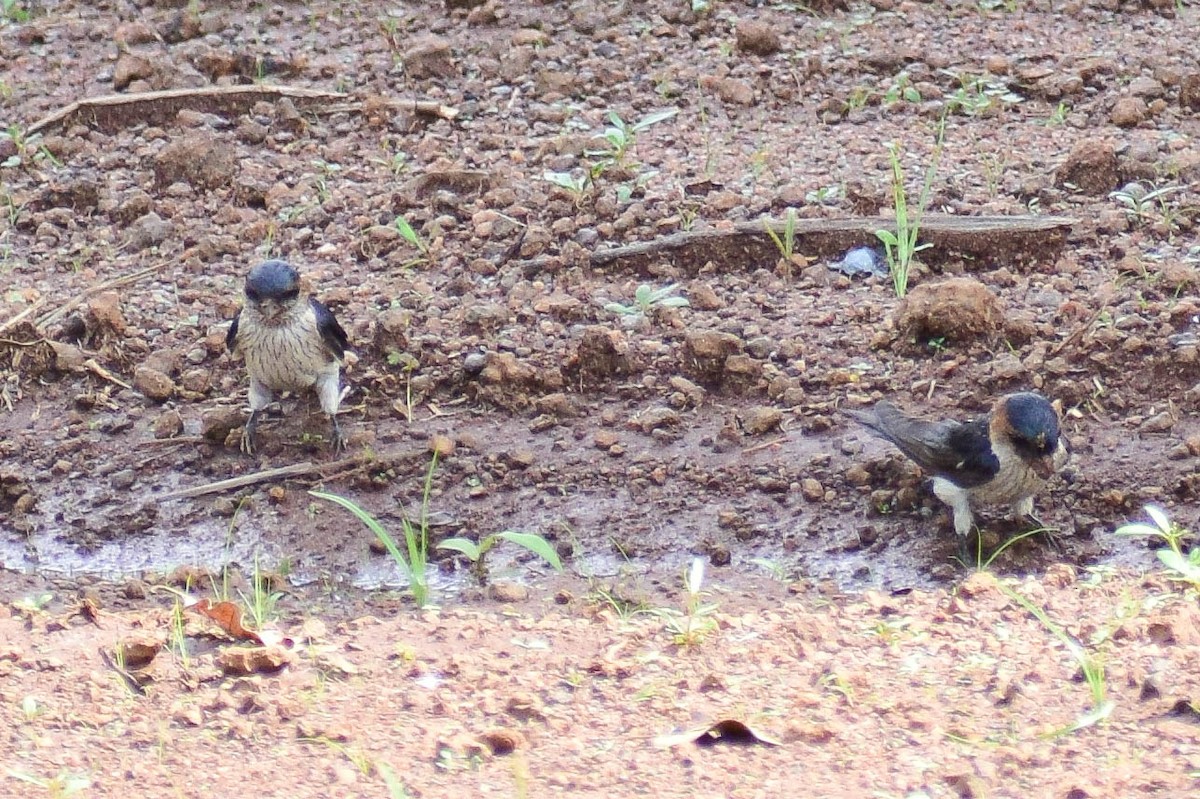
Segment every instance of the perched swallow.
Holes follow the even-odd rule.
[[[894,444],[904,454],[933,476],[933,493],[952,509],[955,531],[965,544],[973,523],[973,504],[1009,504],[1016,519],[1033,518],[1033,497],[1070,458],[1069,442],[1061,432],[1058,413],[1044,396],[1030,391],[1006,395],[997,401],[988,416],[966,421],[928,421],[907,416],[888,401],[880,401],[872,411],[843,411],[878,435]]]
[[[249,396],[251,413],[242,437],[242,451],[252,455],[255,449],[255,432],[260,412],[272,401],[275,392],[288,390],[297,392],[313,389],[317,395],[323,412],[329,416],[332,428],[332,443],[335,453],[345,448],[344,440],[336,415],[341,401],[340,368],[348,343],[347,335],[328,308],[311,296],[301,298],[298,272],[284,261],[270,260],[252,268],[246,280],[243,306],[234,317],[226,338],[227,349],[244,357],[250,378]]]

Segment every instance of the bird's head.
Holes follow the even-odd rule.
[[[1061,467],[1066,457],[1065,439],[1061,434],[1058,413],[1050,402],[1040,394],[1029,392],[1009,394],[1000,400],[993,414],[991,425],[992,436],[1003,436],[1041,478],[1048,478]]]
[[[284,261],[270,260],[253,267],[247,278],[244,291],[247,304],[255,310],[268,322],[278,321],[294,309],[300,297],[299,275],[295,269]]]

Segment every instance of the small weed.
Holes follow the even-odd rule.
[[[31,722],[45,711],[34,695],[26,695],[23,699],[21,705],[22,714],[26,722]]]
[[[429,263],[431,259],[430,245],[420,233],[415,230],[405,217],[401,215],[396,217],[393,224],[403,239],[416,248],[420,252],[419,256],[404,264],[405,267],[425,263]]]
[[[544,538],[537,534],[509,531],[504,531],[487,536],[477,543],[465,538],[449,538],[442,541],[437,545],[438,549],[455,551],[466,557],[472,564],[471,570],[481,584],[486,583],[488,574],[485,562],[486,554],[502,541],[507,541],[523,547],[543,559],[559,572],[563,570],[562,564],[553,546]]]
[[[948,94],[946,100],[946,113],[960,113],[967,116],[978,116],[994,112],[1003,107],[1025,101],[1022,96],[1011,91],[1004,83],[985,76],[976,76],[965,73],[957,73],[947,70],[942,70],[943,74],[948,75],[959,83],[958,88]]]
[[[1070,107],[1065,101],[1060,101],[1047,119],[1044,124],[1050,127],[1060,126],[1065,124]]]
[[[782,238],[768,219],[764,219],[763,224],[765,230],[780,253],[780,258],[777,268],[781,275],[786,279],[791,279],[794,267],[804,268],[809,261],[803,255],[796,255],[794,250],[795,240],[796,213],[794,208],[789,207],[786,212]]]
[[[630,599],[624,596],[615,589],[603,587],[594,587],[591,592],[592,597],[600,603],[611,609],[618,619],[628,620],[640,614],[653,612],[644,601]]]
[[[20,24],[28,22],[31,18],[31,12],[22,4],[21,0],[0,0],[0,23],[13,23]]]
[[[683,576],[684,590],[684,611],[668,608],[660,608],[652,612],[664,619],[667,632],[671,634],[675,643],[681,646],[694,646],[700,643],[717,629],[717,621],[713,617],[717,610],[717,604],[704,602],[709,594],[703,588],[705,567],[703,558],[695,558]]]
[[[888,87],[883,96],[883,105],[890,107],[901,102],[916,103],[921,102],[921,95],[911,84],[910,77],[906,71],[900,71],[893,80],[892,84]]]
[[[412,375],[420,366],[419,362],[412,354],[392,350],[387,353],[386,360],[389,366],[402,368],[405,378],[405,396],[403,400],[398,398],[392,402],[392,408],[403,414],[410,424],[413,420],[415,406],[412,388]]]
[[[632,124],[625,122],[616,111],[609,111],[608,118],[610,125],[604,129],[602,134],[607,146],[601,150],[588,151],[586,155],[600,159],[591,170],[593,178],[610,166],[621,168],[628,166],[627,159],[636,142],[637,135],[648,128],[673,117],[679,113],[677,108],[647,115],[637,122]]]
[[[1146,505],[1145,510],[1150,517],[1153,524],[1137,522],[1124,525],[1116,529],[1116,535],[1132,537],[1147,537],[1151,539],[1161,539],[1167,544],[1167,548],[1157,550],[1156,555],[1167,569],[1168,579],[1184,583],[1193,590],[1200,590],[1200,547],[1195,547],[1185,554],[1182,543],[1192,537],[1191,532],[1177,523],[1171,521],[1163,510],[1153,505]]]
[[[38,787],[46,791],[48,796],[52,799],[66,799],[92,786],[90,778],[61,770],[58,775],[50,778],[39,777],[9,768],[5,768],[7,772],[13,778]]]
[[[587,192],[592,185],[592,177],[590,171],[582,173],[547,171],[543,173],[543,179],[568,192],[572,198],[577,208],[581,206]]]
[[[845,102],[847,112],[859,110],[866,106],[871,96],[871,90],[864,86],[855,86],[850,92]]]
[[[1032,615],[1056,638],[1062,643],[1079,666],[1091,692],[1092,708],[1064,727],[1049,732],[1040,737],[1047,739],[1057,738],[1092,726],[1108,718],[1115,706],[1114,702],[1106,699],[1106,685],[1103,659],[1097,654],[1090,652],[1062,627],[1049,618],[1045,611],[1014,589],[999,582],[1000,590]]]
[[[256,554],[251,579],[251,593],[248,597],[239,590],[242,602],[254,624],[254,629],[261,630],[265,624],[275,619],[278,614],[276,608],[279,599],[283,597],[283,592],[272,590],[272,578],[260,569],[259,559]]]
[[[419,521],[415,525],[406,518],[402,518],[402,528],[407,550],[407,557],[398,547],[395,540],[377,520],[353,501],[339,495],[318,491],[309,491],[310,495],[339,505],[348,510],[368,527],[383,544],[403,574],[408,578],[410,591],[418,607],[423,607],[428,603],[429,591],[426,570],[428,555],[428,514],[432,485],[432,480],[438,459],[436,453],[431,459],[424,483]]]
[[[186,622],[183,603],[176,599],[173,605],[170,622],[170,630],[168,642],[168,650],[172,652],[178,657],[181,664],[186,671],[189,667],[190,654],[188,650],[186,631]],[[117,651],[121,651],[119,646]]]
[[[606,311],[624,316],[647,316],[653,308],[658,307],[671,308],[686,307],[690,304],[687,299],[673,295],[678,288],[678,284],[671,284],[659,289],[655,289],[648,284],[640,284],[635,291],[634,303],[630,305],[614,302],[608,302],[604,307]]]
[[[837,205],[841,198],[841,187],[837,185],[830,185],[806,192],[805,197],[805,202],[818,205],[827,206],[832,206]]]
[[[880,229],[875,234],[883,244],[897,298],[903,298],[907,292],[909,272],[915,254],[933,245],[917,243],[921,220],[926,207],[944,142],[945,116],[940,123],[933,157],[927,170],[917,205],[911,216],[905,184],[904,171],[900,161],[898,144],[894,142],[888,145],[892,172],[892,184],[896,231]]]
[[[1157,216],[1169,225],[1176,220],[1178,213],[1167,199],[1170,195],[1184,190],[1188,187],[1173,185],[1160,187],[1148,186],[1142,182],[1134,181],[1109,194],[1109,198],[1114,200],[1125,207],[1128,218],[1135,222],[1143,222]]]

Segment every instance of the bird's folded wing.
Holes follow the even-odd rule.
[[[994,477],[1000,466],[990,444],[986,420],[973,420],[968,422],[946,421],[935,422],[909,417],[887,402],[880,402],[873,413],[852,413],[854,417],[899,448],[903,453],[927,471],[947,478],[957,485],[967,488],[981,484]]]
[[[319,332],[326,347],[339,359],[343,358],[349,343],[347,335],[330,310],[323,304],[314,298],[310,298],[310,304],[315,315]]]

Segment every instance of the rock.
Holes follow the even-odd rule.
[[[818,502],[824,499],[824,489],[820,482],[814,478],[808,477],[801,480],[801,493],[805,500],[809,502]]]
[[[748,82],[735,78],[723,78],[715,81],[715,91],[719,98],[726,103],[738,105],[749,106],[754,104],[754,89]]]
[[[1073,147],[1065,162],[1055,173],[1055,185],[1062,188],[1069,184],[1076,186],[1085,193],[1094,196],[1105,195],[1114,190],[1120,183],[1117,158],[1112,143],[1106,140],[1094,139],[1085,139]]]
[[[158,402],[162,402],[170,398],[175,389],[174,383],[169,376],[155,369],[142,365],[135,370],[133,381],[133,388],[148,398]]]
[[[134,189],[122,198],[110,214],[113,221],[123,226],[129,225],[152,210],[153,200],[148,193],[140,189]]]
[[[157,69],[156,64],[147,57],[124,51],[118,58],[113,73],[113,89],[119,92],[126,89],[133,81],[141,79],[148,80],[156,75]]]
[[[744,343],[738,336],[728,333],[706,330],[704,331],[689,331],[685,338],[683,350],[683,371],[703,385],[718,385],[723,382],[726,376],[726,364],[729,357],[741,351]]]
[[[465,313],[463,319],[464,328],[472,332],[480,333],[495,332],[509,323],[509,312],[507,306],[496,303],[480,303],[470,306]]]
[[[129,247],[135,251],[141,251],[160,244],[171,236],[174,231],[174,226],[171,222],[164,220],[152,211],[137,219],[128,229],[129,235]]]
[[[661,407],[655,407],[644,411],[630,420],[630,426],[640,430],[644,433],[649,433],[654,430],[661,429],[677,428],[681,425],[682,420],[678,413],[669,408]]]
[[[1169,431],[1175,425],[1175,419],[1170,411],[1163,411],[1142,422],[1139,426],[1139,431],[1156,433]]]
[[[1131,96],[1126,96],[1118,99],[1115,103],[1110,115],[1111,122],[1119,127],[1135,127],[1148,117],[1148,106],[1143,98]]]
[[[223,649],[217,657],[217,661],[223,672],[230,675],[248,675],[256,673],[272,673],[278,671],[291,661],[290,653],[280,644],[271,646],[249,647],[236,646]]]
[[[126,47],[152,43],[156,40],[156,34],[149,26],[140,21],[130,21],[118,25],[113,35],[114,41],[122,50]]]
[[[701,311],[712,311],[719,310],[726,305],[707,282],[697,280],[687,284],[687,295],[692,308]]]
[[[183,430],[184,424],[181,414],[176,410],[169,410],[157,416],[152,424],[153,435],[157,439],[162,439],[171,438],[179,435]]]
[[[204,412],[201,419],[201,434],[205,439],[220,444],[224,442],[232,431],[243,424],[245,414],[240,409],[232,407],[217,407]]]
[[[942,338],[957,341],[994,336],[1003,329],[1004,315],[996,295],[986,286],[974,278],[958,277],[918,286],[901,301],[896,313],[896,327],[906,335],[921,341]]]
[[[777,408],[766,406],[757,406],[748,410],[743,419],[743,427],[748,435],[761,435],[779,428],[783,417],[782,411]]]
[[[104,291],[89,298],[87,305],[86,326],[88,332],[93,338],[111,334],[117,336],[124,336],[128,327],[120,309],[121,299],[120,295],[114,291]]]
[[[168,186],[180,181],[204,191],[232,185],[239,171],[236,149],[220,138],[206,133],[194,133],[172,141],[160,150],[153,160],[153,166],[156,182],[161,186]]]
[[[418,80],[430,78],[449,78],[458,75],[450,42],[443,38],[431,35],[416,37],[401,58],[409,77]]]
[[[736,32],[736,43],[738,50],[762,56],[770,56],[781,49],[781,42],[780,37],[773,26],[765,22],[753,20],[738,21]]]
[[[496,581],[488,585],[488,596],[493,601],[503,603],[514,603],[526,601],[529,596],[529,589],[521,584],[508,581]]]
[[[1179,101],[1182,108],[1193,111],[1200,111],[1200,73],[1194,73],[1183,76],[1180,81],[1179,96]]]
[[[568,359],[568,369],[593,382],[603,381],[630,373],[634,367],[630,347],[628,341],[622,332],[601,326],[590,326],[583,331],[583,335],[573,356]]]

